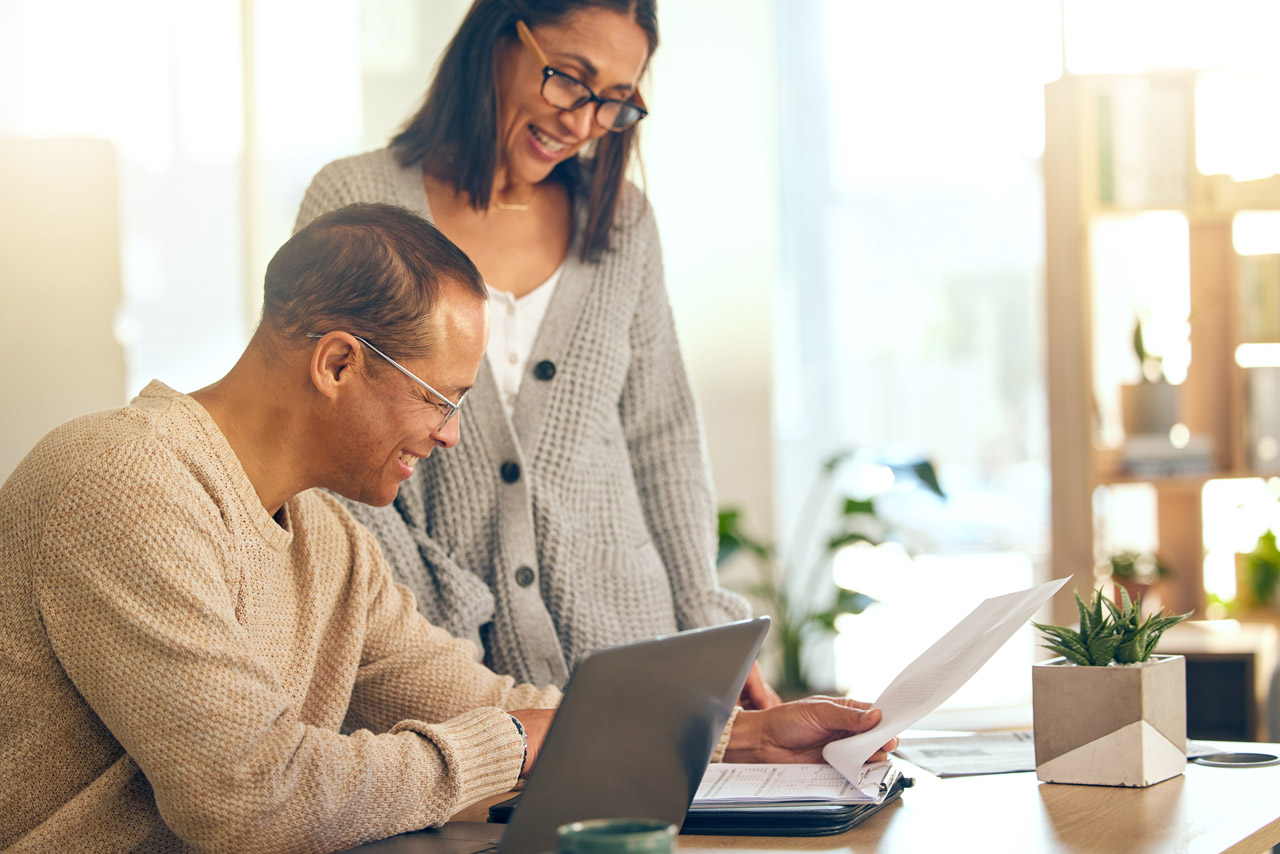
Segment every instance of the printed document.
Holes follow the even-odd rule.
[[[1070,579],[1062,578],[1026,590],[987,599],[898,675],[873,704],[882,711],[882,721],[872,730],[828,744],[823,751],[823,757],[849,780],[858,781],[865,761],[886,743],[939,706],[976,673],[986,661]]]
[[[693,805],[738,806],[763,802],[780,803],[818,801],[838,803],[862,803],[878,801],[888,781],[892,767],[888,761],[865,764],[856,779],[856,785],[828,764],[734,764],[714,763],[709,765],[693,801]]]

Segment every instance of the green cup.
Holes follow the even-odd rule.
[[[654,819],[614,818],[604,818],[576,822],[562,825],[557,829],[558,843],[558,854],[669,854],[675,850],[676,827],[668,822]]]

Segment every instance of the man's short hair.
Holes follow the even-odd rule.
[[[453,283],[480,299],[488,299],[484,283],[473,262],[432,224],[400,206],[361,202],[328,212],[301,229],[277,251],[266,269],[262,321],[286,336],[297,335],[301,345],[308,333],[324,334],[337,329],[364,337],[399,358],[419,358],[427,355],[432,345],[430,320],[444,284]]]

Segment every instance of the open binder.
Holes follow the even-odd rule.
[[[881,785],[875,799],[852,802],[825,800],[758,800],[731,804],[695,803],[690,807],[680,831],[686,834],[719,835],[821,836],[838,834],[846,831],[899,798],[903,790],[914,785],[914,780],[893,769]]]
[[[713,803],[691,805],[682,825],[680,833],[703,835],[821,836],[839,834],[851,828],[899,798],[903,790],[912,786],[915,781],[894,770],[882,785],[876,799],[853,802],[842,802],[827,800],[756,800],[729,804]],[[490,822],[506,823],[520,800],[517,795],[489,807]]]

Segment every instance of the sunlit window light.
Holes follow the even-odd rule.
[[[1207,175],[1224,174],[1238,181],[1261,179],[1280,173],[1280,112],[1271,107],[1280,102],[1280,74],[1241,74],[1207,73],[1199,77],[1196,84],[1196,160],[1199,171]]]
[[[1275,50],[1274,35],[1280,28],[1280,5],[1271,0],[1183,0],[1174,4],[1166,0],[1063,0],[1066,37],[1066,66],[1073,73],[1123,73],[1165,68],[1227,69],[1237,71],[1280,71],[1280,53]]]
[[[1235,360],[1237,365],[1242,368],[1259,368],[1280,367],[1280,343],[1244,343],[1237,347],[1235,353]]]
[[[1280,211],[1241,211],[1234,216],[1232,227],[1233,248],[1238,255],[1259,255],[1280,254]]]

